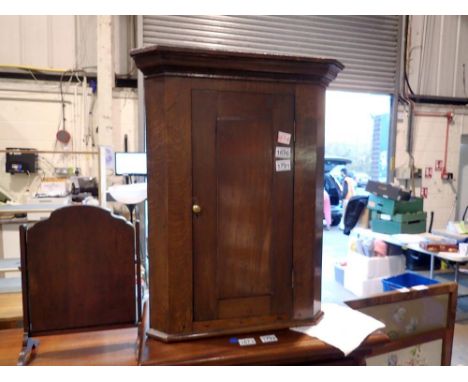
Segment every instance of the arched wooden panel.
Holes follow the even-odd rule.
[[[108,210],[92,206],[69,206],[54,211],[48,219],[38,222],[26,230],[24,242],[25,246],[23,267],[27,309],[31,334],[56,330],[62,330],[121,324],[136,323],[135,238],[133,226],[124,220],[111,214]]]

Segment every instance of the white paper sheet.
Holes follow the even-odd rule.
[[[369,316],[345,306],[334,304],[322,304],[323,317],[316,325],[290,328],[292,330],[314,337],[335,347],[342,351],[346,356],[359,346],[370,334],[377,330],[385,327],[385,324]]]

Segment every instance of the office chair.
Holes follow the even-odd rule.
[[[35,336],[70,331],[84,331],[94,329],[136,325],[141,314],[141,284],[138,227],[135,235],[135,227],[123,218],[113,215],[110,211],[100,207],[79,205],[63,207],[52,212],[49,218],[30,226],[24,225],[20,227],[20,234],[24,328],[23,347],[18,360],[19,365],[27,364],[38,342]]]

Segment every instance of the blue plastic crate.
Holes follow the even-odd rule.
[[[435,280],[415,274],[407,272],[390,278],[382,279],[383,287],[383,291],[390,291],[402,288],[404,287],[409,288],[419,285],[431,285],[439,282]]]

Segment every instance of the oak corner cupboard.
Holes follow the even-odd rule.
[[[157,45],[133,51],[131,55],[144,75],[148,169],[150,316],[150,336],[167,342],[224,334],[277,329],[314,323],[320,314],[323,199],[323,175],[325,92],[327,86],[344,66],[333,59],[246,53]]]

